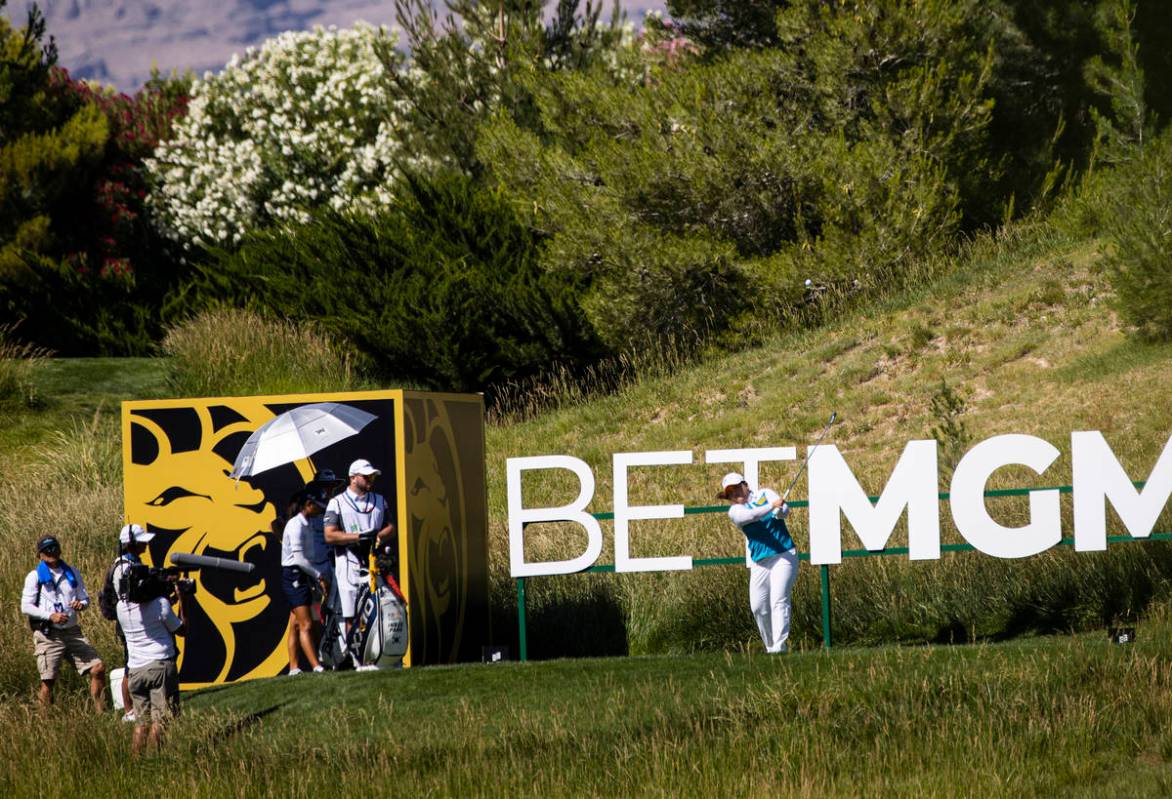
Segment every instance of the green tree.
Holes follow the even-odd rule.
[[[994,63],[985,18],[978,2],[838,3],[831,8],[814,1],[792,4],[778,15],[778,48],[733,48],[712,61],[677,47],[675,59],[656,58],[656,47],[638,48],[649,64],[634,81],[603,66],[546,76],[529,84],[540,116],[536,128],[501,111],[479,133],[481,159],[550,237],[545,268],[587,281],[583,305],[599,333],[615,348],[664,336],[700,339],[731,326],[737,336],[764,321],[811,312],[803,281],[807,276],[844,294],[891,282],[910,260],[948,244],[963,216],[965,194],[977,195],[990,178],[986,134],[992,103],[986,92]]]
[[[576,285],[539,269],[540,238],[523,224],[504,195],[481,188],[467,176],[446,173],[433,178],[406,177],[402,190],[385,210],[373,214],[324,211],[308,225],[271,228],[249,237],[237,252],[216,252],[216,258],[201,268],[201,279],[187,292],[192,307],[214,302],[253,307],[278,315],[318,321],[329,333],[345,338],[368,358],[367,366],[385,377],[410,380],[439,389],[481,390],[510,379],[538,374],[557,364],[573,367],[596,360],[604,352],[578,306]]]
[[[430,0],[395,0],[397,18],[412,56],[409,70],[394,68],[399,55],[388,42],[378,47],[384,64],[386,87],[402,120],[399,127],[406,152],[422,163],[433,163],[475,176],[482,172],[475,150],[478,125],[501,109],[517,120],[533,120],[534,108],[527,80],[536,74],[583,68],[595,62],[622,37],[617,2],[608,24],[600,22],[602,3],[558,0],[548,24],[544,16],[545,0],[445,0],[443,18]]]
[[[174,260],[168,258],[145,221],[141,161],[168,132],[172,118],[181,111],[185,81],[156,78],[133,98],[76,81],[54,63],[56,54],[51,41],[46,46],[44,21],[34,6],[25,28],[17,31],[0,17],[0,93],[7,101],[0,104],[0,310],[18,323],[16,334],[33,343],[71,355],[144,352],[162,332],[162,299],[177,279]]]
[[[1108,263],[1108,273],[1123,316],[1141,338],[1156,341],[1172,341],[1172,131],[1167,131],[1151,141],[1128,162],[1120,167],[1120,174],[1111,176],[1118,187],[1107,195],[1108,207],[1104,228],[1111,245]]]

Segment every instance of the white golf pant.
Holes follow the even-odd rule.
[[[751,610],[767,652],[774,653],[785,652],[790,631],[791,615],[791,591],[798,572],[799,559],[795,550],[791,550],[750,565],[749,597]]]

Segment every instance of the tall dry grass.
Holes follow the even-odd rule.
[[[64,559],[79,570],[94,601],[105,572],[117,553],[117,534],[122,522],[120,433],[116,416],[100,411],[87,421],[75,420],[33,450],[23,461],[23,468],[0,477],[0,591],[0,654],[0,694],[30,696],[38,681],[32,651],[32,638],[26,616],[20,613],[19,600],[25,577],[39,562],[34,546],[39,537],[52,534],[61,540]],[[121,660],[121,648],[114,639],[112,623],[100,618],[95,605],[82,616],[82,629],[109,663]],[[81,684],[68,665],[62,683],[66,695]]]
[[[49,351],[31,345],[20,343],[14,339],[15,324],[0,324],[0,408],[5,406],[20,405],[28,407],[35,406],[39,400],[33,376],[35,371],[50,355]]]
[[[355,388],[359,381],[352,353],[333,341],[312,323],[267,318],[248,310],[226,308],[205,312],[171,329],[162,342],[162,350],[169,360],[168,383],[174,395],[187,397],[271,394],[324,391],[343,391]]]

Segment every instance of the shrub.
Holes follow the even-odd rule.
[[[160,227],[169,237],[186,245],[237,245],[247,232],[274,222],[308,222],[310,209],[327,204],[336,209],[382,204],[388,200],[397,152],[396,109],[379,86],[384,65],[374,51],[377,44],[393,45],[393,38],[383,30],[362,24],[350,30],[322,29],[285,33],[233,60],[219,73],[193,82],[187,116],[178,123],[175,138],[159,147],[146,165],[153,185],[149,201]]]
[[[268,319],[254,312],[234,309],[219,309],[205,312],[171,329],[161,344],[168,361],[168,385],[177,396],[213,396],[271,394],[322,391],[340,391],[356,388],[357,381],[352,358],[346,349],[334,343],[313,324]]]
[[[7,405],[20,405],[31,406],[37,403],[37,392],[32,380],[33,373],[48,353],[31,345],[15,342],[11,339],[14,325],[0,325],[0,407]]]
[[[1116,190],[1109,198],[1110,204],[1104,227],[1112,246],[1108,264],[1108,273],[1123,315],[1143,339],[1172,341],[1172,132],[1166,132],[1146,148],[1140,158],[1120,170]]]
[[[539,269],[540,238],[522,224],[505,196],[479,188],[467,177],[451,175],[430,180],[407,178],[397,199],[382,214],[324,212],[308,226],[275,228],[251,236],[235,254],[220,252],[216,262],[204,267],[198,291],[222,300],[318,321],[323,328],[350,341],[384,376],[410,379],[434,388],[476,390],[504,380],[545,370],[558,363],[572,365],[592,360],[602,350],[578,306],[575,285]]]

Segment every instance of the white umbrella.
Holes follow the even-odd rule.
[[[230,476],[237,479],[258,474],[267,470],[305,458],[337,442],[356,434],[374,419],[375,415],[344,404],[328,402],[300,406],[274,417],[259,428],[247,439],[237,456]]]

